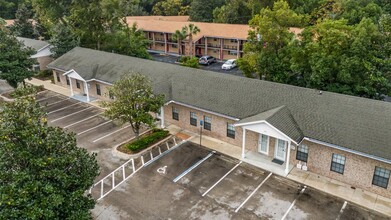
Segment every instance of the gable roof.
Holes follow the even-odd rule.
[[[138,28],[142,29],[146,31],[158,32],[169,33],[175,33],[176,30],[181,30],[185,26],[191,24],[195,24],[200,30],[200,32],[193,36],[194,41],[196,41],[202,37],[215,37],[233,39],[237,39],[246,40],[248,37],[248,31],[251,30],[250,25],[238,24],[210,23],[200,22],[194,22],[184,21],[183,17],[187,16],[178,16],[181,18],[174,19],[175,16],[171,16],[167,19],[159,18],[159,16],[136,16],[134,17],[130,16],[126,18],[128,26],[129,25],[137,24]],[[302,29],[298,28],[290,28],[290,32],[297,34],[301,33]]]
[[[260,113],[243,119],[236,123],[237,126],[241,126],[247,124],[253,124],[262,122],[266,121],[293,140],[294,142],[299,143],[304,137],[303,133],[299,127],[297,123],[287,107],[285,106],[280,106]]]
[[[17,37],[18,41],[22,42],[25,46],[25,47],[29,47],[33,49],[37,52],[38,52],[43,49],[49,46],[50,44],[48,42],[39,40],[31,39],[29,38]]]
[[[49,68],[57,69],[66,72],[72,68],[86,80],[98,79],[112,84],[119,79],[123,73],[130,71],[137,71],[147,76],[151,79],[155,93],[165,93],[167,102],[172,100],[224,115],[239,119],[244,119],[275,108],[285,105],[290,114],[285,113],[283,108],[274,120],[291,115],[293,119],[282,118],[283,122],[287,121],[292,125],[296,123],[304,136],[321,141],[389,160],[391,162],[391,103],[363,98],[327,92],[321,94],[317,90],[276,83],[190,68],[159,62],[77,47],[48,65]],[[277,124],[283,123],[276,121]]]

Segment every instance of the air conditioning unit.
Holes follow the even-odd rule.
[[[306,162],[305,164],[304,162],[301,168],[302,170],[307,171],[308,170]]]

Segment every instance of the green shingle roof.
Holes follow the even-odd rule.
[[[327,92],[320,94],[317,90],[235,76],[185,67],[159,62],[77,47],[48,65],[48,67],[67,71],[74,68],[85,80],[97,79],[111,83],[117,81],[123,73],[130,71],[136,71],[148,76],[152,80],[155,93],[164,93],[167,100],[172,100],[240,119],[244,119],[281,106],[286,106],[281,111],[282,115],[276,115],[275,122],[283,124],[288,120],[290,125],[284,129],[301,131],[304,136],[385,159],[391,161],[391,103],[363,98]],[[279,118],[283,116],[291,118]],[[290,112],[285,114],[284,110]],[[279,128],[283,130],[283,126]]]
[[[49,45],[49,43],[45,41],[37,40],[28,38],[18,37],[16,38],[26,46],[24,47],[29,47],[35,50],[36,52],[45,47]]]

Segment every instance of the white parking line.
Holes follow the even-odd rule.
[[[205,192],[202,194],[202,198],[203,197],[217,185],[227,176],[234,170],[243,162],[241,161],[230,170],[222,177],[213,185]]]
[[[336,219],[337,220],[339,220],[341,218],[342,214],[343,213],[345,208],[346,208],[347,204],[347,201],[345,201]]]
[[[55,104],[71,99],[69,98],[65,99],[63,99],[59,101],[52,103],[46,105],[46,106],[50,106]]]
[[[246,200],[243,201],[241,205],[240,203],[240,205],[235,211],[235,213],[239,211],[242,206],[249,200],[262,185],[271,177],[272,173],[270,173],[255,189],[253,191],[246,199]]]
[[[75,103],[73,104],[68,106],[55,110],[52,111],[46,114],[50,114],[63,110],[73,106],[76,105],[81,104],[79,103]]]
[[[97,139],[92,142],[94,143],[107,137],[115,133],[125,129],[131,126],[132,125],[128,125],[124,127],[112,132]]]
[[[40,102],[54,97],[58,97],[60,95],[56,95],[48,97],[47,97],[35,100],[38,102]]]
[[[198,166],[205,161],[215,153],[215,151],[213,151],[210,153],[204,158],[193,165],[181,174],[174,179],[173,182],[175,182],[175,183],[190,172]]]
[[[304,186],[302,190],[300,192],[299,196],[297,196],[288,209],[284,215],[281,219],[282,220],[284,220],[287,216],[290,211],[293,207],[298,198],[303,194],[306,188],[306,186]]]
[[[64,128],[64,129],[72,126],[85,121],[97,116],[101,114],[101,113],[94,115],[81,120],[68,125],[62,128]]]
[[[103,123],[88,129],[79,133],[76,134],[79,135],[80,135],[95,129],[108,123],[112,122],[112,120],[110,120],[108,121]]]
[[[74,115],[89,109],[93,107],[91,106],[89,107],[88,107],[79,111],[72,113],[56,119],[51,121],[52,123],[63,119]]]

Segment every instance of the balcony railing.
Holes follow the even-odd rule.
[[[208,42],[208,47],[213,48],[219,48],[222,46],[215,44],[209,44]]]
[[[226,49],[237,50],[237,45],[223,45],[223,48]]]

